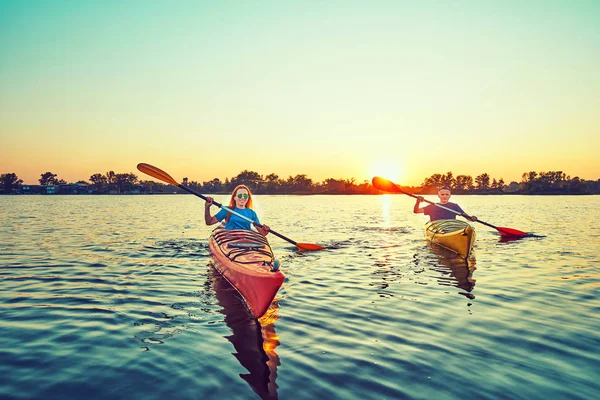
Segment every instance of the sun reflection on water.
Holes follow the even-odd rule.
[[[390,194],[380,195],[381,203],[381,217],[382,219],[381,223],[381,227],[388,228],[391,226],[391,212],[392,198]]]

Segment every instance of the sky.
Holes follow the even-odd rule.
[[[88,179],[94,173],[136,173],[140,179],[151,179],[135,169],[139,162],[153,164],[179,180],[203,181],[230,178],[245,170],[284,178],[304,174],[318,183],[326,179],[354,179],[360,183],[378,174],[403,185],[418,185],[433,174],[451,171],[455,176],[487,173],[493,178],[520,182],[523,172],[559,171],[585,179],[600,179],[600,37],[600,2],[595,0],[485,1],[382,1],[242,1],[0,0],[0,173],[15,173],[27,184],[37,184],[41,174],[48,171],[69,182]]]

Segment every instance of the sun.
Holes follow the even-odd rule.
[[[393,183],[402,184],[402,180],[404,179],[404,172],[402,166],[398,160],[385,159],[380,159],[373,162],[370,167],[370,177],[379,176],[395,182]]]

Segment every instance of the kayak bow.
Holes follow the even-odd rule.
[[[285,278],[282,272],[278,270],[278,263],[275,259],[271,248],[266,238],[258,233],[248,230],[227,230],[219,226],[212,233],[209,240],[209,249],[214,266],[240,294],[254,317],[259,318],[267,311]]]
[[[425,232],[427,241],[431,243],[447,249],[454,252],[463,258],[468,259],[472,252],[476,238],[476,234],[474,228],[464,221],[448,219],[450,220],[437,220],[429,222],[425,226]]]

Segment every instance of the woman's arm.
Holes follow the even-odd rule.
[[[216,217],[211,215],[210,212],[210,208],[213,202],[213,200],[211,197],[207,197],[207,199],[205,205],[205,221],[206,225],[212,225],[218,222],[219,222]]]

